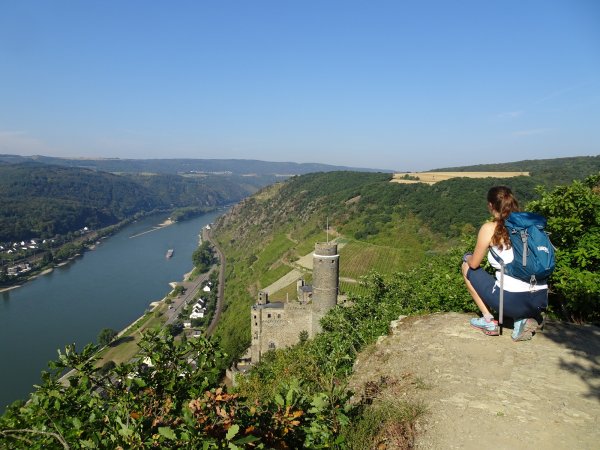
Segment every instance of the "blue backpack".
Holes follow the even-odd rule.
[[[545,230],[547,220],[542,216],[534,213],[524,212],[512,212],[505,221],[505,226],[508,231],[515,258],[511,263],[505,264],[496,252],[492,251],[493,257],[504,266],[504,273],[515,278],[528,282],[533,285],[547,280],[555,268],[555,253],[554,248]]]

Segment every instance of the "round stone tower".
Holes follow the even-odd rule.
[[[319,320],[331,309],[336,306],[337,302],[339,282],[339,255],[337,251],[337,244],[331,243],[316,243],[313,255],[313,293],[312,297],[313,307],[313,332],[320,332]]]

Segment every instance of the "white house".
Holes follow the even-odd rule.
[[[203,289],[204,292],[210,292],[211,290],[212,289],[208,286],[205,286]]]
[[[191,313],[189,317],[191,319],[203,318],[204,316],[204,312],[202,311],[195,311]]]

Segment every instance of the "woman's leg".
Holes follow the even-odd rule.
[[[486,305],[477,292],[467,277],[468,272],[470,268],[466,262],[463,262],[462,267],[462,272],[465,283],[468,290],[473,299],[483,315],[486,316],[492,315]]]

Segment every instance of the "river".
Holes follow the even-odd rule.
[[[170,291],[169,282],[182,280],[183,274],[192,270],[191,255],[197,247],[202,227],[214,221],[222,212],[213,212],[146,233],[164,220],[166,216],[152,216],[128,225],[101,242],[95,250],[86,252],[72,262],[15,289],[0,293],[0,415],[13,400],[27,399],[35,384],[39,384],[41,371],[46,370],[48,361],[56,359],[58,349],[64,349],[65,345],[75,342],[77,350],[81,350],[87,343],[94,342],[102,328],[122,329],[142,315],[152,301],[160,300]],[[174,256],[168,259],[164,256],[168,249],[174,249]]]

